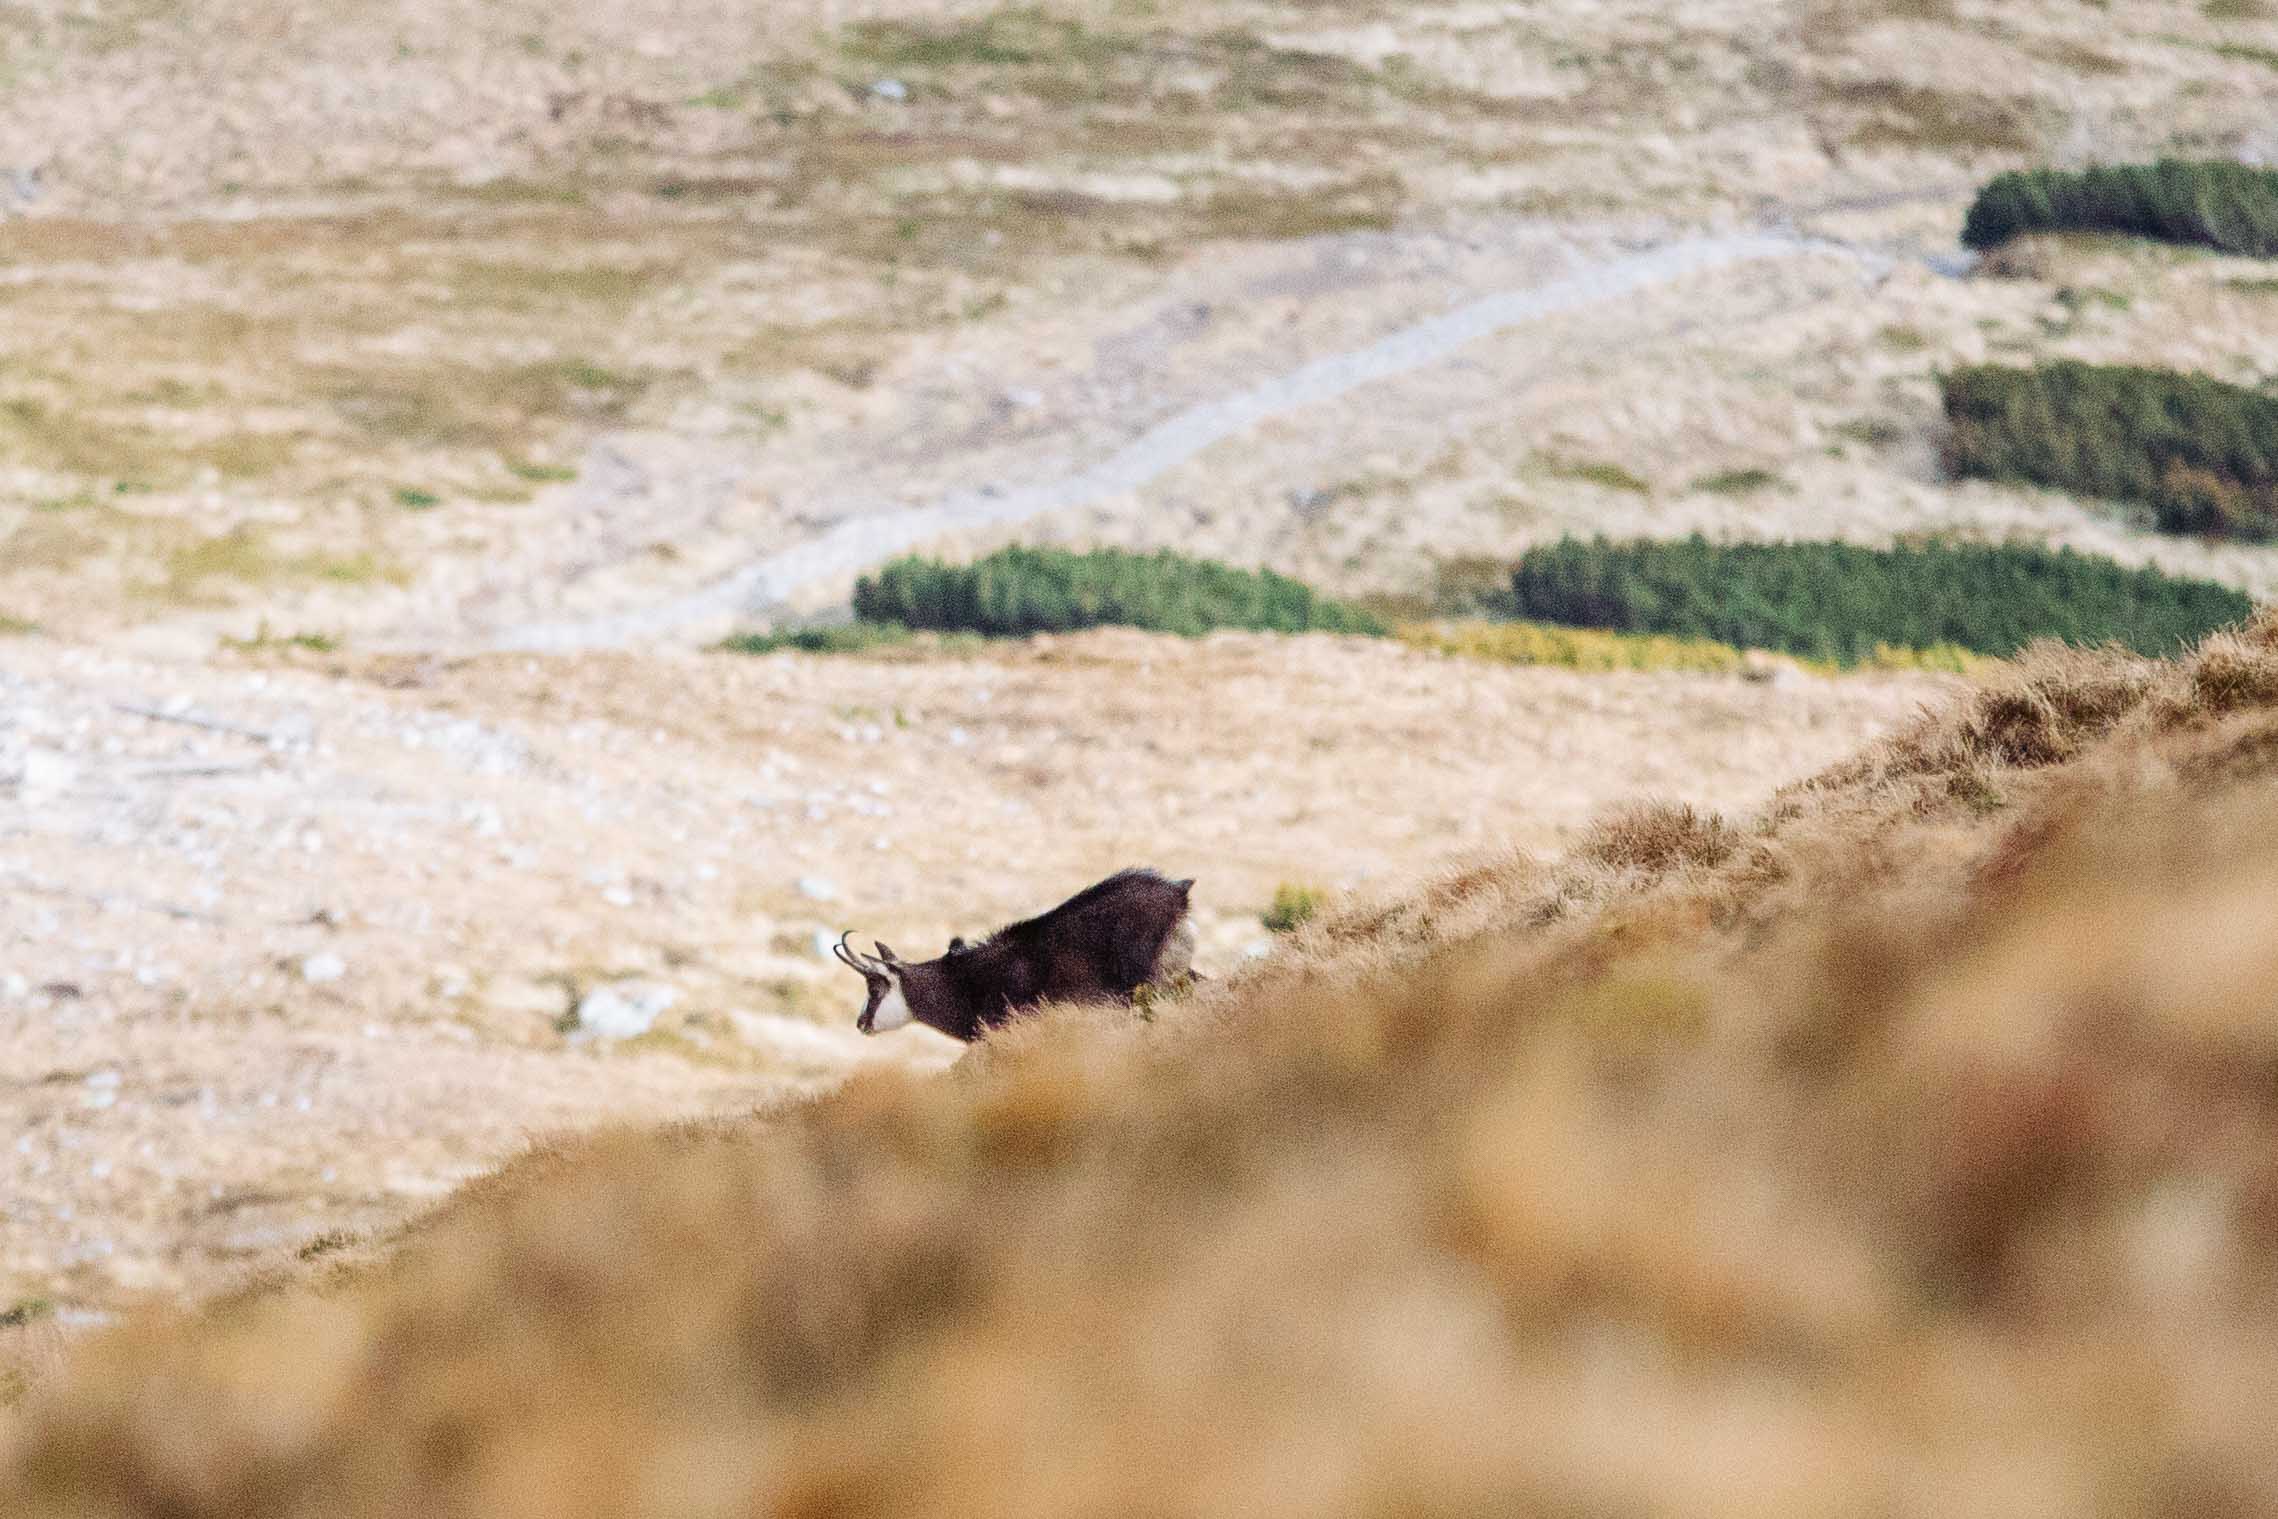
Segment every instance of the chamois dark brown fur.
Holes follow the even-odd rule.
[[[1023,1012],[1048,1001],[1130,1001],[1142,986],[1169,981],[1187,972],[1192,946],[1188,914],[1192,880],[1171,880],[1150,869],[1126,869],[1090,887],[1044,914],[1006,926],[976,944],[954,939],[947,953],[930,961],[903,962],[885,944],[875,944],[876,955],[864,956],[839,943],[838,958],[865,977],[870,997],[856,1024],[866,1034],[916,1021],[968,1042]]]

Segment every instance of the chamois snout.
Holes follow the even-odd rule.
[[[866,1035],[889,1031],[912,1021],[912,1014],[899,981],[899,961],[889,947],[874,941],[875,955],[865,955],[851,950],[847,941],[852,935],[849,931],[834,948],[834,956],[863,976],[867,991],[866,1003],[856,1022],[857,1030]]]

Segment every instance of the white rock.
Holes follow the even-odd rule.
[[[816,876],[800,877],[795,886],[801,895],[811,900],[826,902],[837,900],[840,894],[837,885],[827,878]]]
[[[338,981],[345,976],[347,968],[345,961],[337,954],[327,952],[306,957],[301,961],[300,972],[304,981],[312,985],[323,985]]]
[[[50,795],[69,789],[78,777],[78,765],[60,753],[43,749],[30,749],[24,754],[19,785],[28,798]]]
[[[576,1031],[600,1038],[617,1039],[634,1038],[649,1031],[659,1016],[677,1002],[679,994],[674,988],[653,982],[624,981],[595,988],[580,999],[575,1012]]]
[[[871,94],[880,99],[898,103],[906,100],[909,94],[908,87],[902,81],[892,78],[884,78],[873,83],[870,88]]]

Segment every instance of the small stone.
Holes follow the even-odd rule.
[[[874,97],[891,102],[900,103],[907,100],[910,91],[905,83],[895,78],[883,78],[870,85],[870,92]]]
[[[823,902],[837,901],[840,894],[837,885],[827,878],[816,876],[800,877],[795,887],[801,895],[811,900]]]
[[[345,976],[347,969],[346,963],[339,955],[327,952],[306,957],[301,961],[300,972],[304,981],[312,985],[324,985],[339,981]]]
[[[622,1039],[637,1037],[650,1031],[658,1017],[678,1001],[679,993],[671,987],[651,982],[625,981],[597,987],[580,999],[575,1012],[575,1031],[599,1038]]]
[[[50,750],[30,749],[24,755],[19,782],[21,790],[30,798],[49,795],[67,790],[78,780],[78,765],[68,757]]]

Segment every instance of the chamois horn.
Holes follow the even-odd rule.
[[[833,948],[834,956],[847,966],[868,979],[882,975],[883,971],[873,963],[865,963],[866,958],[847,947],[852,934],[850,929]]]

